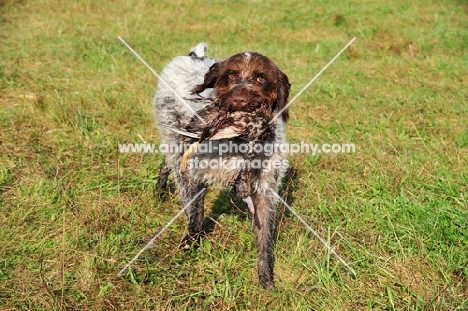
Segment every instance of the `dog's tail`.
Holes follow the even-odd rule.
[[[197,58],[202,58],[206,57],[206,53],[208,48],[206,43],[202,42],[193,47],[192,47],[190,51],[189,56]]]

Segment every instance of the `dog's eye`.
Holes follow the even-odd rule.
[[[256,80],[258,83],[262,83],[265,82],[265,78],[261,77],[263,76],[258,76]]]
[[[229,79],[233,80],[236,79],[236,75],[233,73],[232,73],[228,75]]]

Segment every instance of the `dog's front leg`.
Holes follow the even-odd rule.
[[[275,286],[274,281],[273,268],[274,270],[274,240],[275,218],[275,198],[262,192],[255,192],[253,199],[255,208],[254,221],[254,229],[256,236],[256,242],[258,249],[258,272],[259,280],[262,286],[272,288]]]
[[[157,190],[161,192],[167,190],[167,182],[169,175],[171,171],[169,167],[167,166],[165,157],[164,157],[159,170],[159,175],[157,183]]]
[[[189,249],[192,243],[199,241],[199,239],[203,234],[204,205],[204,200],[205,192],[203,192],[187,207],[186,212],[188,219],[188,233],[181,242],[180,248],[185,249]],[[176,176],[179,187],[181,203],[185,206],[205,187],[201,184],[196,183],[189,179],[183,174],[179,174]]]

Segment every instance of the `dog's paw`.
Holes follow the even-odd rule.
[[[191,249],[193,246],[193,248],[197,248],[200,246],[200,242],[201,238],[205,234],[203,230],[202,232],[189,234],[186,235],[179,244],[179,249],[187,251]]]
[[[261,282],[262,287],[266,288],[264,289],[268,289],[272,290],[275,289],[275,285],[274,281],[270,280],[272,281]]]

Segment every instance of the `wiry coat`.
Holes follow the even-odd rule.
[[[256,53],[246,53],[238,54],[224,61],[206,57],[206,45],[201,43],[192,49],[189,55],[176,57],[162,70],[161,77],[177,94],[160,81],[154,100],[155,116],[161,137],[161,144],[176,145],[189,140],[183,135],[175,132],[170,128],[187,129],[196,116],[195,112],[202,113],[204,108],[216,101],[221,108],[230,105],[236,110],[248,110],[250,104],[257,100],[265,100],[270,106],[269,116],[273,116],[285,107],[289,91],[289,83],[287,78],[268,58]],[[274,213],[277,200],[271,191],[277,191],[285,171],[285,167],[277,168],[272,167],[268,170],[257,169],[247,178],[255,209],[254,218],[254,227],[258,249],[258,272],[260,283],[268,287],[274,287],[273,273],[274,259]],[[221,156],[226,163],[225,167],[211,168],[189,167],[182,173],[181,166],[183,150],[171,150],[164,154],[164,161],[160,170],[159,189],[164,187],[170,170],[174,173],[183,207],[189,203],[197,193],[207,186],[226,188],[234,186],[237,180],[244,178],[241,167],[235,164],[247,160],[244,153],[232,152]],[[188,235],[184,240],[189,242],[201,234],[204,215],[204,192],[187,208],[188,224]],[[261,144],[285,144],[284,126],[288,116],[286,109],[280,118],[276,118],[270,126],[269,135],[262,137]],[[211,144],[213,153],[193,152],[192,157],[208,160],[218,160],[220,156],[216,151],[216,146],[223,143],[240,144],[246,143],[241,137],[226,139],[205,141],[200,144]],[[262,160],[283,162],[287,155],[277,150],[271,155],[259,154],[255,157]]]

